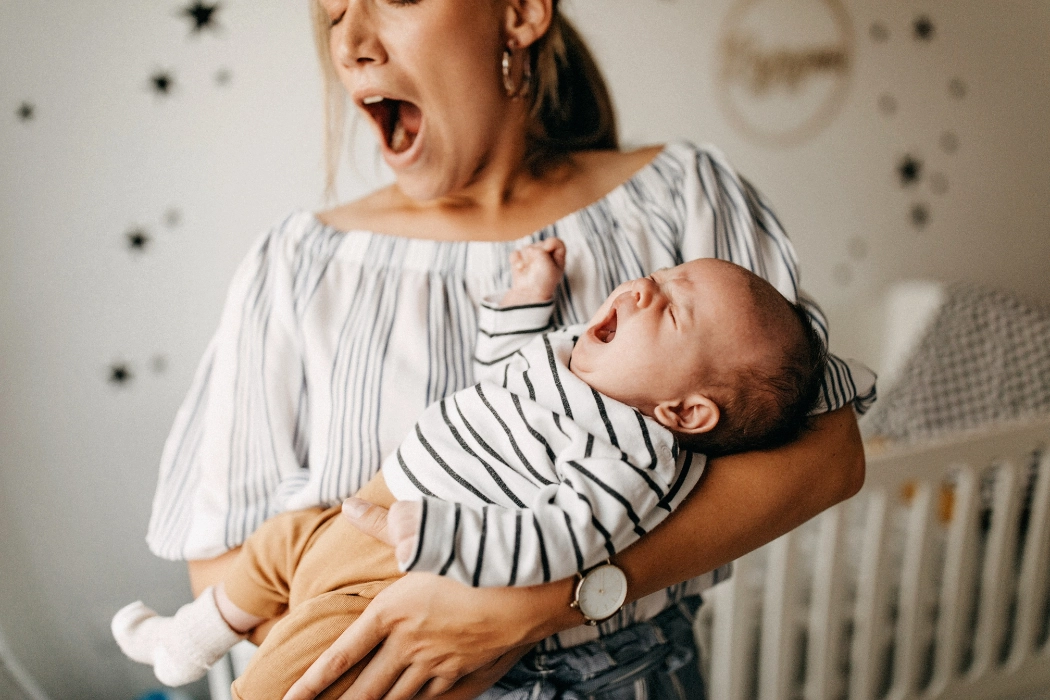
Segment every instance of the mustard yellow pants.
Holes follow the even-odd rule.
[[[328,509],[317,508],[283,513],[267,521],[246,541],[223,581],[229,599],[243,610],[259,617],[272,618],[288,612],[271,630],[240,678],[232,685],[232,696],[237,700],[278,700],[306,670],[362,612],[370,600],[401,575],[391,547],[356,530],[340,513],[339,505]],[[356,496],[386,508],[395,500],[378,474]],[[363,660],[318,697],[322,700],[339,697],[360,673],[367,659]]]

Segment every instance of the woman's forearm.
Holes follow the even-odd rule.
[[[805,522],[825,509],[857,493],[864,481],[864,453],[853,409],[849,406],[815,418],[813,429],[792,444],[770,451],[739,454],[711,460],[698,487],[662,524],[615,558],[617,564],[626,572],[629,584],[629,599],[635,599],[722,566]]]

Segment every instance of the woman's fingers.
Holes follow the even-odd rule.
[[[354,698],[383,698],[383,700],[409,700],[414,697],[430,678],[423,671],[411,665],[411,658],[404,658],[385,645],[377,653],[348,690],[341,696],[343,700]]]
[[[353,666],[365,658],[385,638],[386,633],[377,617],[370,614],[367,607],[361,617],[346,629],[334,643],[311,665],[300,679],[295,682],[285,695],[283,700],[312,700]]]
[[[388,513],[387,509],[355,497],[350,497],[343,501],[342,514],[360,531],[392,546],[396,544],[393,540],[387,527],[388,521]]]

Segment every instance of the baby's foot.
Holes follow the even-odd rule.
[[[135,661],[152,665],[156,676],[164,685],[173,686],[183,685],[198,679],[235,644],[245,637],[230,628],[217,609],[212,589],[208,588],[194,601],[181,607],[173,617],[162,617],[139,601],[124,607],[115,615],[111,623],[111,630],[121,650]]]
[[[564,274],[565,262],[565,247],[563,242],[556,238],[549,238],[512,253],[510,257],[512,285],[500,304],[507,306],[543,302],[551,299]]]

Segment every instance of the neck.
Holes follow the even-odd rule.
[[[546,179],[536,177],[526,165],[527,139],[527,103],[523,100],[510,100],[503,123],[504,127],[494,140],[494,145],[465,184],[456,190],[430,201],[417,203],[420,208],[435,210],[444,214],[459,216],[465,215],[484,221],[503,221],[508,213],[522,203],[534,202]]]

